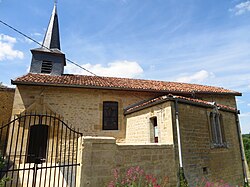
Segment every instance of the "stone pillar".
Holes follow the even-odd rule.
[[[83,187],[96,187],[100,185],[98,184],[103,184],[107,185],[112,179],[112,171],[115,167],[115,156],[117,149],[116,141],[115,138],[111,137],[83,137],[83,143],[82,158],[80,186]]]

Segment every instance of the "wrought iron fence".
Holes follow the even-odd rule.
[[[80,159],[81,151],[80,147],[82,134],[66,124],[60,116],[52,114],[25,114],[27,113],[16,116],[13,120],[6,124],[3,124],[0,128],[0,175],[1,179],[9,179],[3,183],[5,186],[38,187],[50,186],[59,187],[73,187],[78,186],[78,182],[77,178],[80,174]]]

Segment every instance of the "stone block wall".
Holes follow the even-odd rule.
[[[15,89],[9,88],[1,88],[0,86],[0,124],[5,123],[9,122],[8,121],[11,117],[13,104],[14,96]]]
[[[157,119],[158,133],[158,142],[160,143],[173,144],[172,118],[172,116],[171,101],[170,101],[148,108],[126,115],[126,143],[153,143],[154,141],[153,136],[154,138],[154,132],[153,125],[151,119],[154,117],[158,118]]]
[[[7,124],[11,118],[12,112],[13,103],[14,97],[15,89],[9,88],[1,88],[0,86],[0,126]],[[4,146],[4,143],[7,139],[8,128],[6,127],[4,127],[0,132],[0,150],[2,150]]]
[[[173,145],[155,144],[132,144],[116,144],[115,138],[101,137],[83,137],[83,143],[81,171],[81,186],[88,187],[107,186],[110,181],[114,179],[113,176],[113,170],[116,169],[122,173],[131,167],[139,166],[148,174],[152,174],[159,178],[166,181],[167,186],[176,186],[177,182],[177,176],[176,163],[174,153]]]
[[[179,104],[179,118],[181,135],[182,149],[183,160],[184,170],[189,183],[193,186],[196,179],[200,180],[204,177],[208,178],[212,182],[222,180],[232,185],[243,184],[243,170],[242,166],[240,149],[239,145],[235,115],[234,113],[224,111],[220,111],[220,113],[223,117],[223,121],[226,143],[227,141],[227,147],[213,147],[211,141],[211,136],[209,124],[209,114],[212,109],[189,105]]]
[[[124,108],[134,103],[156,97],[164,93],[150,92],[139,92],[133,91],[113,90],[95,89],[77,88],[50,86],[40,86],[18,85],[16,90],[13,108],[13,114],[18,114],[26,110],[45,113],[47,111],[56,113],[63,116],[64,120],[73,125],[77,129],[85,135],[98,136],[107,136],[115,137],[118,142],[124,142],[126,134],[126,122],[123,114]],[[118,130],[102,130],[102,119],[103,101],[118,101]],[[215,101],[222,104],[235,105],[235,101],[234,96],[225,96],[215,95],[211,96],[205,95],[201,95],[202,98]],[[160,119],[165,118],[171,119],[168,117],[163,115],[170,115],[169,111],[158,111],[157,109],[153,109],[153,113],[161,114]],[[163,135],[167,138],[163,141],[171,142],[172,137],[168,135]],[[139,141],[149,142],[152,141],[147,138]],[[129,140],[130,143],[135,140]],[[164,125],[168,128],[168,125]]]
[[[44,113],[47,111],[56,113],[62,116],[64,121],[76,128],[85,135],[94,136],[108,136],[115,137],[120,142],[125,140],[125,130],[126,130],[123,112],[124,108],[139,101],[157,96],[157,93],[140,92],[136,92],[109,90],[75,88],[55,87],[29,86],[19,85],[16,90],[15,99],[13,109],[13,114],[18,114],[26,110]],[[118,130],[102,130],[102,119],[103,101],[118,101]]]
[[[219,104],[220,104],[236,108],[236,101],[235,96],[231,95],[220,95],[204,94],[197,94],[196,97],[206,101],[215,102]]]

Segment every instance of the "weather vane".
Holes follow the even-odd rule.
[[[58,2],[58,0],[54,0],[54,3],[57,4]]]

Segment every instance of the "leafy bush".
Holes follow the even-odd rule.
[[[4,168],[6,165],[6,163],[1,153],[0,156],[0,170]],[[0,187],[1,187],[5,186],[5,182],[9,181],[10,179],[8,177],[4,177],[0,179]]]
[[[250,134],[243,134],[242,137],[243,137],[243,141],[245,153],[246,159],[248,164],[250,164]]]
[[[179,173],[179,181],[180,179],[179,183],[180,182],[179,186],[182,187],[188,187],[188,183],[185,177],[184,173],[183,168],[180,168]]]

